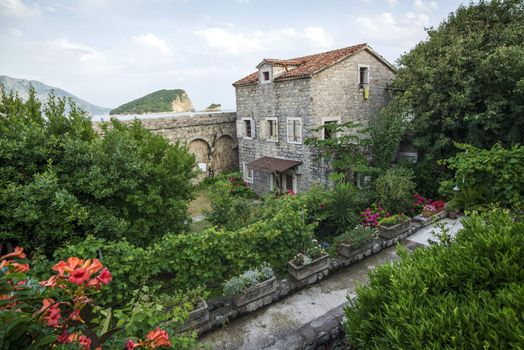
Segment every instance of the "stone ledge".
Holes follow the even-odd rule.
[[[240,308],[235,307],[230,299],[223,297],[214,298],[207,301],[210,311],[209,322],[200,326],[195,329],[199,335],[221,326],[232,320],[254,311],[260,308],[268,306],[303,288],[316,283],[322,279],[328,277],[332,273],[375,254],[386,248],[398,243],[423,228],[436,221],[433,221],[425,223],[412,223],[407,231],[389,240],[378,238],[368,245],[365,250],[361,252],[357,252],[349,258],[345,258],[340,256],[330,257],[329,268],[320,273],[315,274],[302,281],[297,281],[290,276],[281,280],[277,281],[276,290],[271,294],[269,294],[260,300],[256,300],[247,304]]]

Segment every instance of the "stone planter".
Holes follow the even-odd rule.
[[[275,277],[273,277],[256,285],[247,289],[245,293],[233,298],[233,302],[236,307],[241,307],[252,302],[262,298],[269,294],[275,292],[277,284],[276,283],[277,281]]]
[[[341,243],[337,245],[337,253],[345,258],[351,258],[363,252],[367,249],[369,248],[369,243],[364,246],[359,248],[353,248],[351,244],[349,243]]]
[[[421,214],[414,217],[413,220],[420,223],[424,224],[435,221],[440,220],[444,218],[449,214],[446,210],[443,210],[428,217],[427,217]]]
[[[379,230],[379,235],[380,237],[388,240],[393,238],[409,229],[411,223],[411,219],[409,219],[396,225],[392,226],[389,227],[380,225],[378,226]]]
[[[300,281],[312,275],[316,274],[325,270],[329,268],[329,255],[326,254],[318,258],[317,258],[307,265],[297,266],[293,263],[293,260],[288,262],[288,271],[291,276],[297,280]]]
[[[196,328],[205,323],[209,321],[209,311],[208,306],[205,300],[199,305],[199,307],[189,313],[187,321],[180,327],[179,332],[183,332],[189,329]]]
[[[448,213],[448,217],[451,219],[457,219],[459,214],[459,212],[455,210],[449,210]]]

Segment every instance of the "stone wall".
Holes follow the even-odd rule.
[[[391,69],[365,49],[316,74],[312,78],[296,79],[272,83],[238,86],[236,88],[237,122],[240,168],[243,162],[248,163],[264,156],[303,161],[302,169],[297,176],[298,191],[305,191],[315,183],[328,185],[328,164],[313,160],[316,152],[303,144],[307,137],[320,136],[320,132],[310,131],[323,124],[324,119],[337,119],[341,122],[355,121],[367,125],[368,120],[377,114],[381,107],[385,106],[389,99],[386,86],[395,76]],[[302,118],[302,143],[292,144],[287,142],[287,120],[290,116]],[[268,117],[278,117],[278,138],[276,142],[260,138],[260,129],[263,120]],[[370,94],[368,99],[363,99],[363,92],[358,83],[358,64],[369,65],[369,84]],[[258,193],[270,191],[269,175],[255,172],[252,186]],[[243,118],[252,118],[256,126],[253,139],[244,138],[242,134],[243,126]]]
[[[185,115],[170,116],[169,114],[159,114],[159,118],[153,118],[141,119],[142,124],[147,128],[166,137],[171,142],[181,142],[187,145],[190,152],[195,155],[197,163],[201,169],[205,170],[203,173],[207,175],[213,175],[228,170],[234,170],[238,169],[238,151],[236,125],[236,113],[227,113],[208,113]]]

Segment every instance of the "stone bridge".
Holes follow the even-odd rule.
[[[186,144],[190,153],[195,155],[198,167],[208,176],[212,176],[219,173],[229,170],[238,170],[238,148],[236,128],[236,112],[222,112],[218,113],[159,114],[149,115],[145,118],[142,116],[136,116],[143,124],[147,128],[162,135],[172,142],[180,141]]]

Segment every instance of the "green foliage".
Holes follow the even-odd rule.
[[[524,142],[524,117],[524,67],[522,37],[524,33],[524,7],[521,0],[494,1],[481,1],[460,7],[435,29],[428,29],[428,39],[420,43],[412,50],[400,58],[398,71],[392,89],[402,92],[395,97],[402,101],[391,103],[391,109],[404,105],[403,113],[412,115],[411,129],[414,143],[419,152],[419,162],[416,166],[417,181],[428,192],[435,181],[445,176],[435,162],[452,156],[455,152],[452,141],[471,144],[476,147],[489,148],[499,141],[506,147]]]
[[[506,212],[498,210],[480,215],[475,215],[463,221],[464,228],[450,244],[438,244],[426,249],[417,249],[411,254],[404,253],[401,262],[381,266],[371,272],[369,285],[357,288],[357,297],[346,310],[346,332],[351,348],[362,349],[414,349],[418,348],[453,349],[517,349],[524,341],[524,250],[523,222],[517,222]]]
[[[237,174],[232,174],[225,179],[216,181],[210,188],[210,210],[203,211],[207,220],[214,225],[229,230],[233,230],[241,228],[254,221],[255,217],[255,207],[252,200],[256,195],[250,188],[245,185],[241,177]]]
[[[387,170],[381,175],[377,179],[375,183],[375,190],[381,204],[390,211],[395,212],[406,212],[411,207],[413,195],[415,194],[415,184],[413,180],[414,174],[410,169],[399,166],[395,166]]]
[[[300,266],[307,265],[311,263],[316,259],[326,254],[326,252],[318,242],[316,239],[312,239],[307,246],[303,247],[302,251],[297,254],[293,257],[292,261],[295,266]]]
[[[168,90],[164,89],[149,94],[122,105],[110,111],[110,115],[121,114],[139,114],[146,113],[169,112],[173,111],[172,103],[177,99],[183,102],[186,101],[190,101],[185,91],[180,89]]]
[[[246,271],[239,276],[233,277],[228,280],[224,283],[224,296],[229,297],[235,297],[245,293],[247,289],[256,285],[273,277],[274,275],[273,271],[269,265],[264,264],[257,268],[252,268]]]
[[[403,137],[406,131],[409,118],[409,115],[406,111],[406,107],[401,104],[405,101],[400,99],[394,99],[386,108],[382,109],[378,115],[373,117],[369,121],[369,125],[368,129],[371,139],[371,149],[373,161],[373,165],[379,169],[384,170],[388,168],[395,157]]]
[[[376,236],[377,232],[373,227],[367,227],[362,225],[358,225],[353,228],[347,230],[339,236],[335,237],[334,242],[336,246],[341,243],[350,244],[354,248],[359,248],[364,246],[369,243],[371,243]]]
[[[401,214],[396,214],[391,216],[382,218],[378,221],[379,225],[389,227],[394,226],[403,222],[404,222],[410,218],[405,215]]]
[[[458,153],[452,157],[441,162],[456,173],[454,179],[441,182],[441,192],[448,195],[456,184],[461,188],[455,199],[459,200],[463,197],[464,201],[471,202],[478,204],[482,203],[482,198],[472,201],[468,201],[467,191],[479,191],[478,198],[484,193],[484,201],[488,203],[494,201],[503,206],[508,207],[521,208],[524,204],[524,146],[516,145],[509,149],[503,148],[500,144],[496,144],[490,149],[480,149],[469,145],[455,144],[462,152]]]
[[[32,92],[26,102],[20,100],[16,95],[6,94],[0,103],[0,241],[21,245],[29,249],[39,247],[49,256],[58,247],[69,242],[78,242],[88,234],[113,240],[125,238],[136,244],[146,244],[168,231],[176,232],[185,229],[187,216],[187,203],[192,196],[193,158],[182,145],[172,145],[165,139],[148,131],[138,121],[125,125],[114,120],[103,127],[104,138],[97,136],[93,130],[89,117],[71,103],[66,115],[66,100],[51,96],[41,112],[41,105]]]
[[[372,171],[368,165],[368,161],[366,157],[366,152],[370,143],[368,139],[364,137],[366,130],[362,130],[360,124],[352,122],[342,124],[334,123],[327,124],[312,130],[318,132],[325,128],[333,138],[323,139],[315,137],[306,139],[305,144],[316,149],[317,153],[316,159],[330,163],[337,181],[355,181],[355,174],[366,174]]]
[[[225,280],[244,271],[252,266],[256,266],[267,261],[276,271],[281,272],[286,271],[287,263],[293,256],[298,251],[309,245],[313,235],[314,224],[306,224],[303,218],[304,208],[295,196],[283,196],[276,201],[277,208],[271,217],[262,216],[259,221],[237,230],[231,231],[226,231],[222,229],[211,228],[199,233],[174,235],[167,235],[154,246],[154,258],[158,260],[154,264],[163,265],[164,270],[172,277],[170,282],[185,289],[201,285],[216,287]]]
[[[359,189],[349,183],[338,183],[331,192],[326,208],[327,214],[327,219],[336,232],[343,232],[349,228],[355,226],[360,220],[359,214],[365,204],[359,201],[360,197],[358,195]]]

